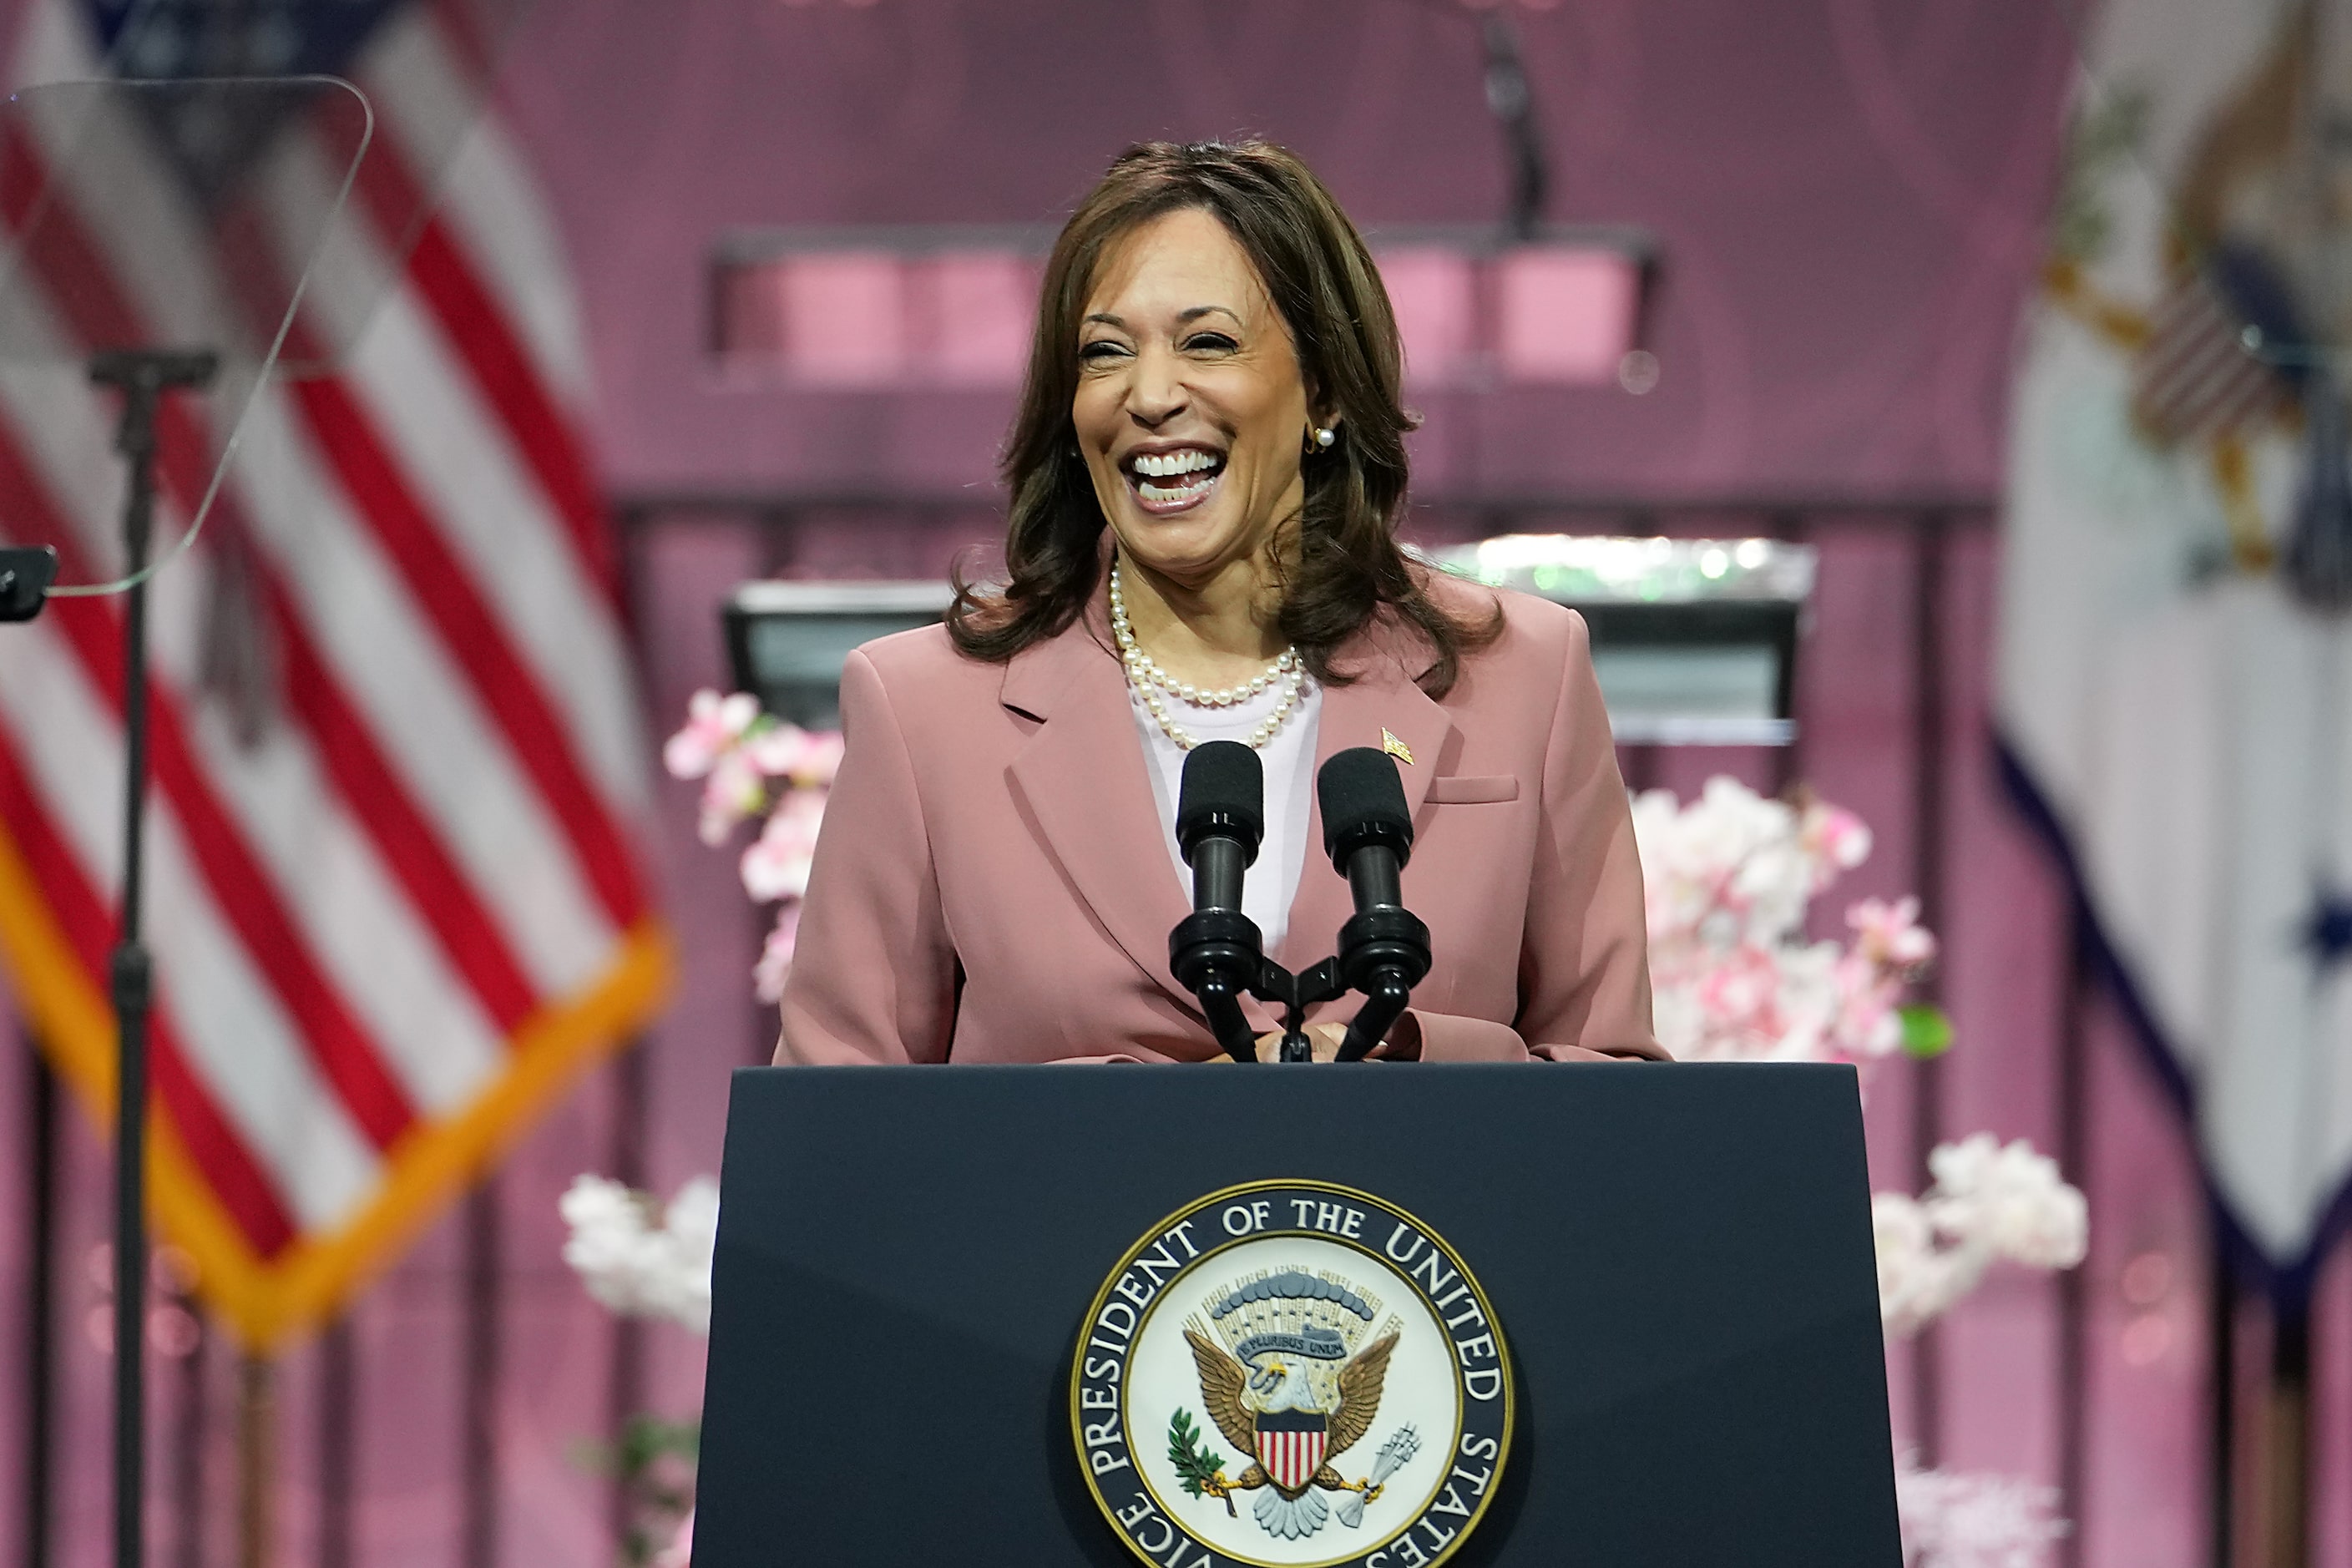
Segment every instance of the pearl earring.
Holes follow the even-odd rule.
[[[1328,449],[1334,445],[1337,437],[1335,429],[1328,427],[1324,427],[1315,430],[1315,441],[1318,447]]]

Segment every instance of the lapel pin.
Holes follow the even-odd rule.
[[[1413,764],[1413,757],[1409,746],[1384,727],[1381,731],[1381,750],[1409,766]]]

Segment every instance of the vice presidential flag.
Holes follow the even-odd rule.
[[[2315,345],[2346,342],[2345,146],[2319,128],[2345,123],[2346,6],[2210,6],[2186,0],[2109,0],[2092,22],[2046,289],[2031,310],[2011,445],[1998,714],[2017,784],[2063,853],[2128,1009],[2178,1089],[2235,1236],[2289,1298],[2308,1289],[2314,1260],[2346,1220],[2352,1172],[2352,630],[2341,566],[2351,534],[2337,362]]]
[[[528,172],[484,105],[486,51],[457,5],[369,1],[240,6],[38,0],[23,13],[11,68],[16,84],[93,78],[115,68],[151,77],[329,72],[358,84],[376,117],[332,268],[312,289],[289,349],[350,337],[331,373],[266,385],[252,406],[240,453],[198,546],[155,580],[148,938],[156,959],[152,1199],[163,1228],[194,1257],[201,1290],[255,1348],[331,1312],[580,1068],[628,1033],[659,992],[666,961],[630,841],[646,779],[601,509],[580,441],[586,376],[566,275]],[[122,752],[120,600],[73,599],[0,633],[0,951],[42,1041],[94,1114],[111,1114],[114,1034],[105,990],[119,879]],[[18,134],[0,153],[0,216],[21,236],[39,189],[47,244],[19,258],[16,333],[49,334],[64,358],[87,341],[185,342],[191,300],[236,289],[170,126],[132,114],[97,114],[66,148]],[[31,396],[0,395],[0,535],[63,544],[66,579],[103,576],[121,500],[110,398]],[[210,473],[205,406],[181,403],[163,430],[164,532],[178,533]],[[290,205],[331,190],[351,148],[301,144],[299,126],[272,175]],[[353,290],[373,264],[389,281],[372,301]],[[264,257],[294,276],[300,257]]]

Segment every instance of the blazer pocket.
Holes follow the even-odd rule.
[[[1473,804],[1509,802],[1517,799],[1518,788],[1516,775],[1441,775],[1431,779],[1425,796],[1427,802],[1434,804]]]

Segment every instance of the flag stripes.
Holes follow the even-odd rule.
[[[2248,350],[2241,335],[2245,324],[2203,272],[2189,276],[2162,300],[2151,317],[2149,344],[2136,371],[2133,410],[2143,427],[2164,444],[2199,441],[2238,428],[2276,412],[2286,401],[2287,388],[2277,368]]]
[[[151,1022],[150,1065],[153,1090],[166,1116],[189,1143],[252,1249],[265,1257],[275,1255],[291,1239],[294,1227],[275,1190],[199,1078],[189,1071],[169,1003],[159,1001]],[[82,874],[80,861],[65,846],[26,780],[5,735],[0,735],[0,806],[34,883],[68,931],[74,955],[86,972],[103,973],[113,937],[113,913]]]
[[[458,353],[562,523],[569,542],[591,577],[608,595],[617,588],[603,512],[586,485],[586,468],[569,425],[533,371],[515,333],[463,258],[450,231],[436,218],[426,219],[409,258],[410,277],[452,346]],[[424,198],[394,154],[363,160],[354,190],[379,225],[378,237],[383,243],[398,243],[396,214],[415,210]]]
[[[1320,1414],[1309,1412],[1280,1412],[1258,1417],[1257,1436],[1260,1460],[1268,1473],[1281,1487],[1293,1491],[1304,1489],[1322,1466],[1327,1438],[1327,1419]]]
[[[374,426],[358,413],[339,376],[298,381],[289,389],[316,447],[328,455],[348,496],[456,658],[563,832],[606,911],[616,923],[625,923],[640,905],[631,857],[609,815],[593,796],[560,721],[475,584],[451,552],[437,518],[425,510],[382,447]]]
[[[519,363],[543,381],[550,406],[569,425],[587,404],[588,380],[585,351],[559,239],[540,205],[527,171],[497,121],[477,114],[486,78],[478,55],[461,59],[449,26],[396,26],[370,52],[357,79],[377,110],[378,134],[397,143],[403,170],[439,169],[436,217],[452,237],[497,235],[495,245],[456,240],[496,319],[510,325],[520,344]],[[583,535],[587,560],[609,557],[609,536],[597,531]]]
[[[302,936],[294,930],[188,750],[173,692],[159,682],[150,695],[150,733],[154,787],[171,810],[163,816],[208,886],[218,892],[221,916],[266,970],[271,991],[290,1016],[323,1078],[338,1089],[347,1109],[380,1149],[388,1146],[414,1120],[404,1096],[383,1071],[378,1049],[344,1009],[340,994],[324,982]],[[25,731],[52,742],[100,710],[119,721],[121,681],[119,628],[113,616],[76,605],[51,617],[86,679],[52,704],[55,710],[23,714]],[[40,491],[9,442],[0,437],[0,477],[21,509],[37,520],[45,516]],[[47,639],[14,652],[21,700],[42,689],[28,678],[54,650]],[[88,805],[111,807],[120,791],[91,792],[62,773],[57,784]],[[66,572],[81,581],[89,577],[63,528],[52,528]],[[120,752],[119,731],[93,738],[87,758],[94,768]],[[112,817],[100,811],[91,846],[111,846]]]

